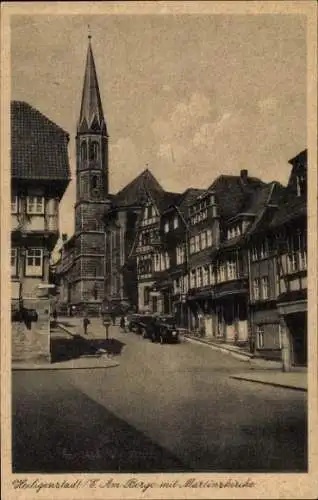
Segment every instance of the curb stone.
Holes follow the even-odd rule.
[[[249,362],[250,362],[251,358],[251,356],[247,353],[245,354],[237,352],[231,349],[227,349],[221,346],[220,346],[199,340],[189,337],[184,336],[183,339],[187,342],[194,343],[206,346],[212,349],[220,351],[224,353],[225,354],[230,355],[242,361]]]
[[[291,385],[286,383],[274,382],[272,381],[258,380],[251,378],[242,376],[230,375],[230,378],[254,383],[257,383],[265,385],[269,385],[274,387],[278,387],[287,389],[305,392],[309,391],[307,390],[309,389],[303,387]]]

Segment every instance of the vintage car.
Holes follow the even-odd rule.
[[[148,337],[154,342],[160,342],[161,344],[168,343],[175,343],[179,342],[179,335],[178,330],[175,323],[175,317],[168,315],[159,315],[161,316],[156,316],[153,320],[149,329]]]
[[[128,326],[129,331],[135,332],[135,333],[144,335],[147,328],[149,324],[152,320],[153,316],[149,314],[135,314],[131,316]]]
[[[139,321],[140,315],[138,314],[132,314],[128,319],[128,330],[131,332],[137,332],[137,331],[139,327]]]

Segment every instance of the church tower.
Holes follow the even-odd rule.
[[[79,308],[91,314],[97,314],[104,297],[105,265],[105,243],[104,216],[108,211],[110,204],[108,180],[108,134],[101,101],[95,63],[91,43],[91,37],[89,37],[80,114],[77,126],[76,145],[76,193],[75,216],[75,256],[76,262],[74,269],[76,283],[75,288]]]

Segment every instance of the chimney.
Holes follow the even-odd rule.
[[[248,177],[248,170],[244,169],[240,171],[240,175],[241,181],[245,184],[247,183]]]

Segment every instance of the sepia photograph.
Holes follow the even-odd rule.
[[[99,474],[110,474],[114,485],[118,474],[127,474],[138,482],[138,474],[173,474],[177,482],[189,472],[187,488],[196,488],[197,474],[220,474],[245,473],[244,481],[254,473],[305,473],[309,472],[308,375],[310,352],[308,309],[308,172],[314,169],[308,145],[308,65],[307,16],[290,13],[205,13],[169,12],[169,5],[159,13],[89,13],[62,15],[53,11],[10,15],[10,157],[8,189],[11,205],[8,245],[10,249],[11,447],[12,473],[26,478],[13,484],[19,494],[28,489],[40,490],[40,474]]]

